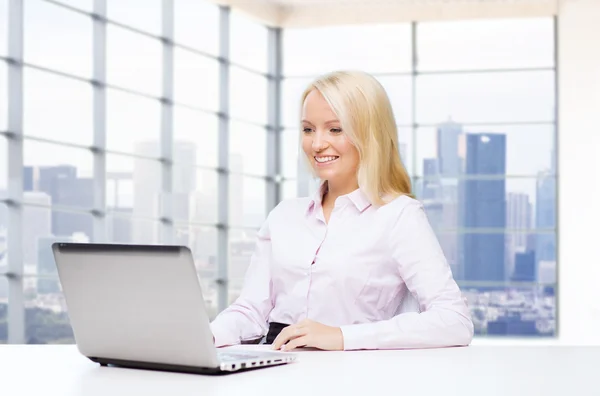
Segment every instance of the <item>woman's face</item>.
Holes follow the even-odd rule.
[[[342,130],[340,122],[328,103],[318,90],[312,90],[305,99],[302,110],[302,147],[318,177],[322,180],[328,180],[330,184],[343,186],[349,183],[356,184],[356,176],[359,164],[359,154],[356,148],[350,141]]]

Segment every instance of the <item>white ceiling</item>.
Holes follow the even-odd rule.
[[[241,10],[267,24],[272,26],[295,27],[366,23],[387,23],[413,21],[485,18],[504,18],[546,16],[556,15],[560,1],[576,1],[574,0],[211,0],[215,3],[229,5],[234,9]]]

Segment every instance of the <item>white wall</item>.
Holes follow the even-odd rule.
[[[600,0],[564,0],[559,10],[559,170],[559,225],[559,296],[559,337],[561,344],[600,344],[600,22]]]

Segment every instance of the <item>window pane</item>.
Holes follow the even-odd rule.
[[[231,304],[239,295],[243,287],[245,275],[252,255],[256,249],[257,233],[255,230],[239,229],[231,229],[229,239],[229,255],[228,278],[228,284],[229,300]]]
[[[107,154],[106,158],[107,176],[107,194],[106,198],[109,211],[126,212],[129,208],[134,216],[157,219],[161,216],[160,207],[164,198],[161,191],[161,163],[157,161],[114,154]],[[140,227],[140,233],[136,235],[136,229],[134,226],[133,240],[159,240],[151,233],[146,235],[143,231],[143,227]]]
[[[297,180],[285,180],[282,184],[282,195],[283,199],[290,199],[295,198],[298,196],[297,185]]]
[[[162,54],[160,41],[108,24],[107,29],[107,80],[109,84],[122,87],[156,96],[161,96],[162,70]]]
[[[231,83],[230,84],[230,109],[232,117],[240,118],[244,120],[263,124],[267,124],[267,80],[266,78],[232,66],[230,70]]]
[[[217,249],[217,229],[213,227],[208,227],[182,223],[175,224],[176,239],[177,243],[189,247],[193,254],[196,268],[199,273],[201,280],[213,282],[216,277],[217,265],[216,267]]]
[[[209,318],[214,318],[217,313],[217,304],[218,300],[217,291],[217,285],[215,281],[217,277],[217,231],[215,228],[186,224],[175,224],[176,242],[182,238],[186,241],[185,245],[191,249],[201,285],[204,298]]]
[[[93,9],[93,0],[55,0],[58,2],[63,3],[82,10],[87,11],[92,11]]]
[[[411,128],[406,128],[400,127],[397,129],[398,135],[399,152],[401,160],[405,167],[409,175],[414,175],[414,167],[413,160],[414,155],[413,150],[413,138],[412,136],[413,132]]]
[[[438,173],[450,174],[457,173],[481,174],[487,172],[497,174],[536,176],[540,172],[547,172],[556,173],[554,145],[555,129],[553,125],[508,126],[464,126],[454,123],[445,123],[436,128],[417,128],[417,175],[426,175],[427,169],[434,161],[438,161]],[[486,150],[486,158],[480,158],[480,163],[475,164],[469,169],[463,167],[476,160],[481,150]],[[441,161],[447,164],[447,169],[439,169]],[[487,137],[493,137],[487,144],[481,141]],[[448,169],[455,163],[455,170]]]
[[[174,16],[175,20],[174,29],[174,37],[176,43],[191,47],[214,55],[218,55],[219,47],[219,10],[217,6],[206,1],[202,0],[175,0],[174,5]]]
[[[336,70],[362,70],[369,73],[381,73],[408,72],[411,68],[411,28],[409,24],[382,25],[345,26],[325,27],[302,29],[286,29],[283,36],[283,61],[284,75],[315,75],[330,72]]]
[[[301,108],[302,108],[301,99],[302,94],[304,91],[312,81],[312,79],[300,78],[283,79],[282,85],[282,102],[281,106],[282,116],[282,122],[285,127],[292,128],[300,128]]]
[[[25,310],[26,344],[71,344],[75,342],[67,312],[67,308],[58,278],[43,278],[27,277],[24,281]],[[48,262],[54,264],[51,250],[44,253],[49,255]]]
[[[175,164],[173,168],[173,188],[172,198],[173,218],[177,221],[201,223],[217,223],[218,207],[218,174],[213,171],[207,171],[192,167]]]
[[[298,162],[301,155],[305,155],[301,153],[300,140],[300,131],[297,129],[287,129],[282,132],[281,136],[282,152],[281,156],[282,168],[282,176],[289,178],[297,178]]]
[[[8,340],[8,281],[6,277],[0,275],[0,344],[6,344]]]
[[[266,149],[266,130],[262,128],[247,124],[232,121],[230,124],[230,137],[229,141],[230,145],[229,166],[231,172],[259,175],[266,175],[266,166],[267,162]]]
[[[175,106],[173,110],[174,134],[174,138],[175,142],[187,142],[195,145],[195,155],[189,158],[183,157],[179,157],[176,152],[173,159],[176,163],[191,160],[193,165],[216,167],[218,166],[218,118],[214,115],[192,110],[186,108]]]
[[[0,131],[4,131],[8,129],[8,67],[4,61],[0,61]]]
[[[554,72],[547,72],[515,72],[472,74],[430,75],[421,75],[417,77],[416,103],[417,109],[417,122],[422,124],[443,122],[451,119],[461,122],[481,123],[490,122],[510,122],[545,121],[552,122],[554,118],[555,99],[554,94]]]
[[[107,119],[106,123],[107,131],[107,149],[116,151],[134,153],[147,156],[160,157],[159,139],[160,141],[161,109],[159,101],[112,89],[107,89]]]
[[[174,48],[174,98],[175,102],[198,107],[214,111],[218,111],[219,107],[219,65],[217,61],[212,59],[197,55],[191,52],[177,48]]]
[[[29,275],[49,277],[57,277],[57,273],[51,245],[56,242],[68,242],[87,243],[94,242],[93,235],[93,217],[88,214],[53,210],[47,208],[24,206],[23,211],[23,248],[24,272]],[[29,195],[37,194],[39,199],[38,204],[45,204],[43,195],[34,192]]]
[[[502,232],[506,229],[523,229],[554,230],[556,226],[556,179],[550,175],[541,175],[537,178],[506,178],[476,177],[461,179],[439,177],[429,175],[422,179],[418,178],[416,192],[418,198],[423,201],[432,227],[437,230],[462,229],[490,230],[496,232]],[[513,215],[517,210],[520,217],[516,220]]]
[[[36,204],[48,204],[91,209],[93,205],[93,189],[94,185],[92,177],[93,161],[92,153],[87,150],[25,140],[24,145],[24,166],[23,170],[24,178],[24,192],[33,192],[24,196],[24,201]],[[64,237],[65,234],[53,233]]]
[[[92,119],[93,105],[93,93],[92,86],[86,83],[25,67],[23,80],[24,88],[24,109],[23,134],[59,141],[87,145],[93,145],[93,123]]]
[[[408,125],[412,124],[412,81],[411,77],[405,76],[393,76],[388,77],[379,77],[377,78],[384,88],[385,89],[391,104],[397,124]]]
[[[91,18],[42,0],[29,0],[24,2],[24,58],[26,62],[89,78],[92,74],[92,23]]]
[[[0,55],[5,56],[8,54],[8,0],[0,0]]]
[[[240,13],[233,11],[231,14],[231,20],[230,24],[231,30],[231,45],[230,53],[232,62],[262,72],[267,72],[267,67],[268,57],[267,53],[268,39],[268,31],[266,26],[257,23]]]
[[[417,25],[418,66],[420,70],[458,70],[515,68],[528,67],[554,67],[553,19],[549,18],[542,19],[484,20],[421,23]]]
[[[157,35],[161,34],[161,0],[129,0],[125,1],[119,0],[107,0],[107,15],[109,20],[113,20],[132,27]]]
[[[259,179],[232,174],[229,177],[229,217],[230,225],[241,227],[260,227],[266,218],[266,181]]]
[[[556,336],[557,327],[556,308],[556,286],[526,285],[518,285],[514,284],[502,287],[460,285],[464,295],[467,299],[470,307],[476,335],[503,336],[518,336],[551,337]]]
[[[8,157],[7,142],[5,136],[0,136],[0,199],[4,197],[6,194],[8,183]]]
[[[132,213],[130,208],[128,209],[120,209],[107,215],[106,219],[107,233],[107,239],[110,243],[129,244],[154,244],[159,243],[158,238],[160,234],[159,230],[161,225],[159,221],[146,219],[132,218],[127,215]]]

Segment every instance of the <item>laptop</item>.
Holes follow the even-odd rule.
[[[274,351],[239,351],[215,348],[201,288],[191,252],[186,246],[154,246],[65,243],[59,242],[52,245],[54,255],[77,347],[82,355],[103,366],[109,365],[134,368],[209,374],[227,373],[243,370],[285,364],[296,360],[297,354]]]

